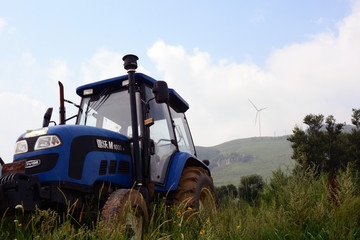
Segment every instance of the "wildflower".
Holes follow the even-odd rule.
[[[175,225],[176,221],[176,220],[174,220],[173,222]]]
[[[18,223],[18,220],[16,219],[15,218],[14,223]]]
[[[162,197],[163,200],[166,200],[166,197]]]
[[[201,235],[204,235],[205,234],[205,230],[203,228],[200,232]]]
[[[181,211],[178,211],[177,214],[180,215],[181,215]]]
[[[192,208],[190,207],[188,207],[188,210],[192,210]]]
[[[240,229],[240,225],[239,225],[235,228]]]
[[[15,206],[15,209],[18,210],[22,210],[23,208],[23,206],[19,204]]]

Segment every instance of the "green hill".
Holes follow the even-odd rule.
[[[212,147],[196,147],[198,155],[200,159],[206,159],[210,160],[210,167],[215,184],[217,186],[230,184],[239,185],[241,176],[244,176],[254,174],[259,174],[265,179],[271,176],[273,170],[275,170],[280,167],[284,169],[293,167],[293,162],[291,158],[292,151],[290,142],[285,139],[289,136],[283,136],[281,137],[258,137],[234,140]]]

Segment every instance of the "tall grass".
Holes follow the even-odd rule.
[[[310,169],[287,176],[280,170],[274,173],[264,192],[255,202],[249,203],[240,199],[225,201],[216,214],[200,213],[184,206],[168,206],[161,201],[151,206],[150,224],[145,235],[147,239],[360,239],[360,198],[357,177],[349,169],[337,175],[337,188],[329,188],[327,175],[318,176]],[[18,210],[14,216],[6,213],[0,218],[0,239],[128,239],[126,225],[120,225],[113,229],[103,229],[98,223],[98,218],[94,219],[76,216],[70,211],[60,214],[51,210],[38,210],[30,215]]]

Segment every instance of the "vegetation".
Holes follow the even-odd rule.
[[[254,175],[240,177],[242,178],[241,179],[239,189],[239,196],[243,199],[249,202],[253,202],[257,200],[259,198],[260,194],[262,191],[265,183],[264,182],[261,176],[256,174],[252,174]]]
[[[360,109],[353,109],[352,120],[353,127],[350,133],[342,131],[346,123],[336,123],[335,118],[331,115],[326,118],[324,127],[324,116],[320,114],[318,115],[309,114],[304,119],[304,123],[309,126],[305,131],[296,126],[292,134],[288,139],[292,144],[293,152],[292,158],[296,161],[296,168],[301,168],[305,169],[309,167],[315,167],[318,174],[319,173],[330,172],[334,173],[338,170],[343,170],[350,164],[356,169],[360,170]]]
[[[358,177],[350,167],[338,173],[338,185],[336,189],[328,188],[328,174],[318,174],[312,167],[304,171],[295,172],[289,175],[280,170],[274,172],[271,178],[271,184],[264,184],[263,192],[259,194],[256,203],[232,198],[222,202],[218,212],[211,215],[184,208],[184,206],[168,206],[161,202],[151,207],[150,224],[146,235],[146,239],[358,239],[360,235],[360,216],[358,212],[360,204]],[[64,215],[50,210],[39,210],[32,214],[26,214],[20,210],[13,216],[6,214],[0,219],[0,239],[129,239],[128,230],[124,224],[112,229],[100,228],[97,219],[87,219],[83,216],[75,215],[70,208]]]

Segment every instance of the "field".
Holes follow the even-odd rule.
[[[230,196],[221,202],[220,207],[217,212],[211,213],[198,212],[183,206],[167,206],[161,202],[151,206],[150,223],[144,239],[360,239],[360,209],[359,180],[357,175],[349,169],[337,175],[337,187],[329,188],[327,175],[316,176],[311,169],[289,176],[285,175],[283,171],[278,170],[271,177],[262,194],[254,201],[249,203],[240,199],[234,199]],[[5,213],[0,220],[0,239],[130,239],[129,232],[126,224],[120,224],[114,228],[108,228],[98,224],[98,217],[92,218],[87,217],[86,212],[80,215],[75,213],[70,205],[68,209],[62,214],[49,210],[28,214],[24,213],[20,210],[16,210],[15,215]]]

